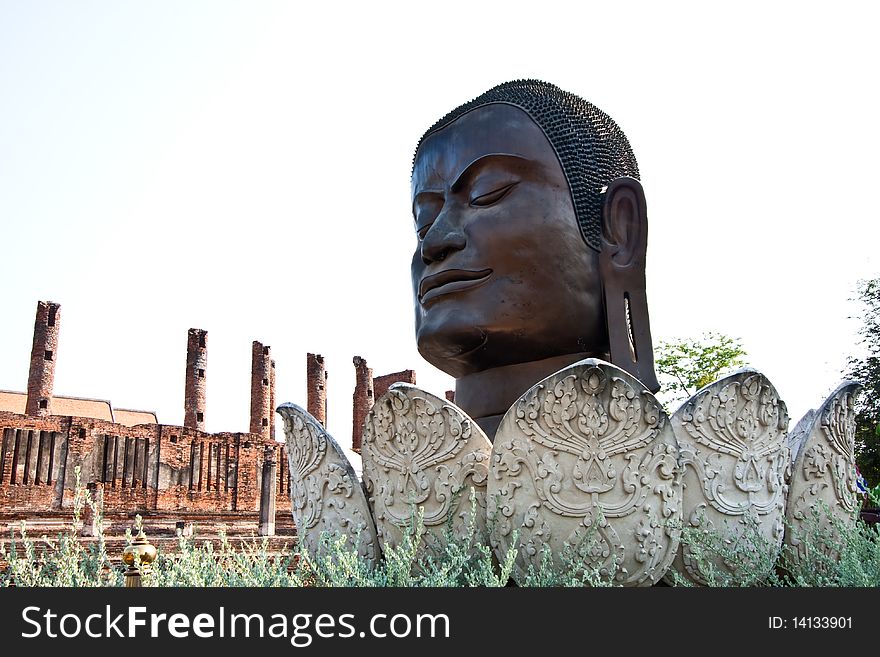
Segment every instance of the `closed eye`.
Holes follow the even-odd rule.
[[[444,195],[435,191],[427,190],[417,194],[413,204],[413,213],[416,226],[416,232],[420,240],[422,240],[440,213],[444,204]]]
[[[506,196],[518,182],[514,182],[482,195],[475,197],[470,200],[470,205],[480,207],[484,207],[492,205],[496,203]]]

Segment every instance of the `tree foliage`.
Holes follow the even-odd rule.
[[[858,295],[863,307],[861,316],[862,326],[859,331],[863,353],[862,357],[850,357],[845,375],[862,383],[864,389],[857,402],[856,409],[858,413],[856,421],[856,457],[858,468],[871,485],[880,484],[880,401],[880,277],[868,280],[860,281],[858,287]]]
[[[655,351],[655,363],[660,376],[664,401],[669,404],[686,399],[706,385],[715,381],[724,372],[744,365],[746,353],[739,339],[715,332],[706,332],[698,339],[686,338],[669,341],[661,341]]]

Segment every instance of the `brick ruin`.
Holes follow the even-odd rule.
[[[274,415],[274,410],[271,406],[272,393],[270,392],[272,362],[271,357],[271,348],[255,340],[252,344],[252,369],[250,415],[250,433],[258,435],[267,440],[271,439],[270,416]]]
[[[361,451],[363,422],[375,399],[373,392],[373,370],[367,366],[367,361],[359,356],[354,356],[353,361],[355,369],[355,389],[353,395],[352,440],[352,450],[358,453]]]
[[[309,353],[307,357],[307,411],[326,428],[327,400],[326,388],[327,376],[323,356]]]
[[[190,329],[188,333],[184,409],[184,426],[204,432],[205,424],[207,348],[207,331],[198,329]]]
[[[77,409],[73,414],[53,414],[53,388],[60,322],[60,304],[40,301],[37,306],[26,401],[21,409],[22,393],[0,391],[0,527],[5,529],[24,519],[33,529],[52,527],[72,517],[77,482],[102,499],[105,527],[110,533],[130,527],[133,515],[140,513],[155,532],[197,523],[204,532],[223,526],[229,534],[289,534],[294,532],[290,508],[287,457],[283,443],[275,440],[275,366],[269,346],[253,341],[249,432],[206,433],[207,330],[188,330],[184,398],[184,427],[157,423],[154,412],[113,409],[108,402],[59,396],[58,409]],[[364,358],[354,357],[355,377],[352,449],[359,452],[363,420],[375,400],[394,382],[416,383],[415,371],[407,370],[374,378]],[[307,410],[323,424],[327,421],[327,371],[321,354],[306,354]]]
[[[223,526],[231,533],[275,532],[276,525],[291,532],[288,472],[276,465],[287,461],[283,444],[273,440],[274,364],[268,356],[269,348],[254,342],[254,352],[267,356],[253,361],[251,425],[256,431],[209,433],[205,431],[207,352],[207,330],[188,330],[184,395],[184,426],[158,424],[153,413],[142,411],[113,410],[108,401],[59,398],[58,409],[76,409],[65,416],[53,410],[53,388],[60,322],[60,304],[41,301],[37,305],[25,407],[18,407],[21,393],[3,392],[0,398],[0,526],[14,525],[22,519],[35,528],[51,527],[72,516],[77,482],[101,498],[108,528],[129,526],[132,516],[138,512],[155,525],[173,527],[195,521],[208,528]],[[260,523],[261,510],[274,516]]]
[[[46,417],[51,415],[51,403],[60,324],[60,306],[56,302],[38,302],[34,331],[27,390],[26,414],[33,416]]]
[[[103,490],[104,513],[123,512],[127,514],[157,512],[184,514],[255,512],[259,510],[263,448],[280,451],[281,445],[268,445],[257,436],[245,433],[206,433],[192,428],[163,425],[141,425],[130,427],[91,418],[57,416],[39,417],[0,412],[3,441],[0,450],[0,498],[3,502],[2,513],[24,517],[32,513],[72,510],[77,468],[82,485],[93,484]]]
[[[353,362],[355,369],[355,389],[353,395],[352,451],[359,453],[361,452],[363,424],[367,414],[377,399],[381,397],[392,384],[400,382],[416,385],[416,374],[414,370],[405,370],[373,378],[373,370],[369,368],[365,359],[355,355]]]
[[[388,389],[392,384],[400,382],[407,383],[412,385],[416,385],[416,375],[414,370],[406,370],[402,371],[373,378],[373,391],[374,399],[379,399]]]

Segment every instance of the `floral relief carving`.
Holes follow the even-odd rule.
[[[522,582],[530,568],[541,568],[548,556],[556,569],[574,563],[610,583],[632,586],[676,581],[672,571],[696,584],[708,584],[705,552],[699,557],[680,538],[683,526],[721,537],[726,545],[748,540],[777,551],[784,540],[799,554],[799,534],[817,517],[826,529],[831,525],[822,505],[840,520],[853,521],[858,510],[854,462],[855,398],[862,386],[846,381],[786,436],[789,420],[786,407],[766,377],[753,370],[741,370],[700,390],[669,419],[651,393],[624,371],[601,360],[587,359],[564,369],[532,387],[506,412],[492,446],[477,424],[453,404],[410,385],[396,383],[376,403],[365,419],[363,446],[364,480],[361,484],[339,446],[315,419],[293,403],[280,406],[287,440],[292,511],[301,539],[312,552],[319,551],[321,531],[344,536],[368,562],[381,559],[381,548],[399,544],[416,508],[427,531],[421,551],[443,546],[448,528],[461,537],[477,526],[477,540],[488,540],[501,562],[512,547],[519,548],[512,578]],[[711,556],[713,568],[729,577],[729,583],[750,584],[737,574],[742,565]]]
[[[493,447],[489,484],[491,542],[500,561],[515,541],[522,547],[512,575],[520,581],[531,566],[539,567],[545,549],[550,549],[555,566],[562,567],[565,559],[574,558],[606,579],[625,585],[651,585],[658,580],[669,566],[678,544],[681,487],[677,447],[663,409],[645,387],[624,371],[604,361],[588,358],[561,371],[529,389],[509,410],[500,424]]]
[[[376,562],[381,556],[378,539],[366,496],[356,474],[339,446],[314,417],[295,404],[283,404],[278,410],[284,422],[290,477],[291,510],[297,529],[299,540],[303,542],[312,554],[319,554],[321,533],[326,531],[333,535],[345,537],[351,545],[357,545],[359,555],[370,563]]]
[[[811,446],[806,452],[803,465],[804,471],[804,477],[807,479],[822,479],[826,474],[832,461],[830,450],[827,445],[820,443]]]
[[[681,449],[681,464],[684,471],[683,515],[688,527],[718,535],[728,545],[736,541],[751,541],[753,550],[778,550],[782,543],[787,489],[786,479],[791,457],[786,437],[789,420],[786,408],[772,384],[761,374],[753,370],[741,370],[704,388],[686,402],[673,414],[672,425]],[[689,545],[683,541],[672,570],[694,583],[707,584],[707,575],[698,568]],[[720,555],[712,560],[715,569],[739,583],[749,583],[739,579],[738,567],[743,564],[729,563]],[[669,573],[666,581],[674,581]]]
[[[857,509],[857,493],[854,444],[856,417],[854,406],[855,398],[858,393],[858,389],[849,389],[835,396],[822,412],[820,426],[823,435],[832,452],[831,457],[832,476],[837,503],[850,514]]]
[[[491,445],[479,426],[452,403],[407,384],[394,384],[375,404],[365,419],[362,450],[364,481],[376,522],[379,538],[382,546],[399,544],[407,527],[411,526],[414,509],[420,511],[426,531],[425,544],[442,545],[444,531],[450,527],[456,536],[467,535],[471,523],[475,524],[478,538],[485,536],[486,514],[486,488]],[[474,494],[476,508],[472,511],[471,490]]]
[[[829,531],[832,544],[834,533],[828,513],[842,523],[854,523],[858,510],[854,448],[856,411],[853,404],[862,386],[853,380],[841,384],[810,417],[802,421],[802,446],[792,469],[790,501],[786,516],[789,528],[785,541],[791,548],[794,559],[802,555],[802,537],[817,520],[822,530]],[[833,545],[825,545],[828,555],[835,553]]]

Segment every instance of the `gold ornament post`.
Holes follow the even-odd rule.
[[[128,567],[125,573],[125,587],[142,587],[142,576],[150,574],[151,566],[157,556],[157,548],[149,543],[143,529],[141,516],[139,514],[136,518],[136,526],[139,531],[132,544],[126,547],[122,556],[123,563]]]

